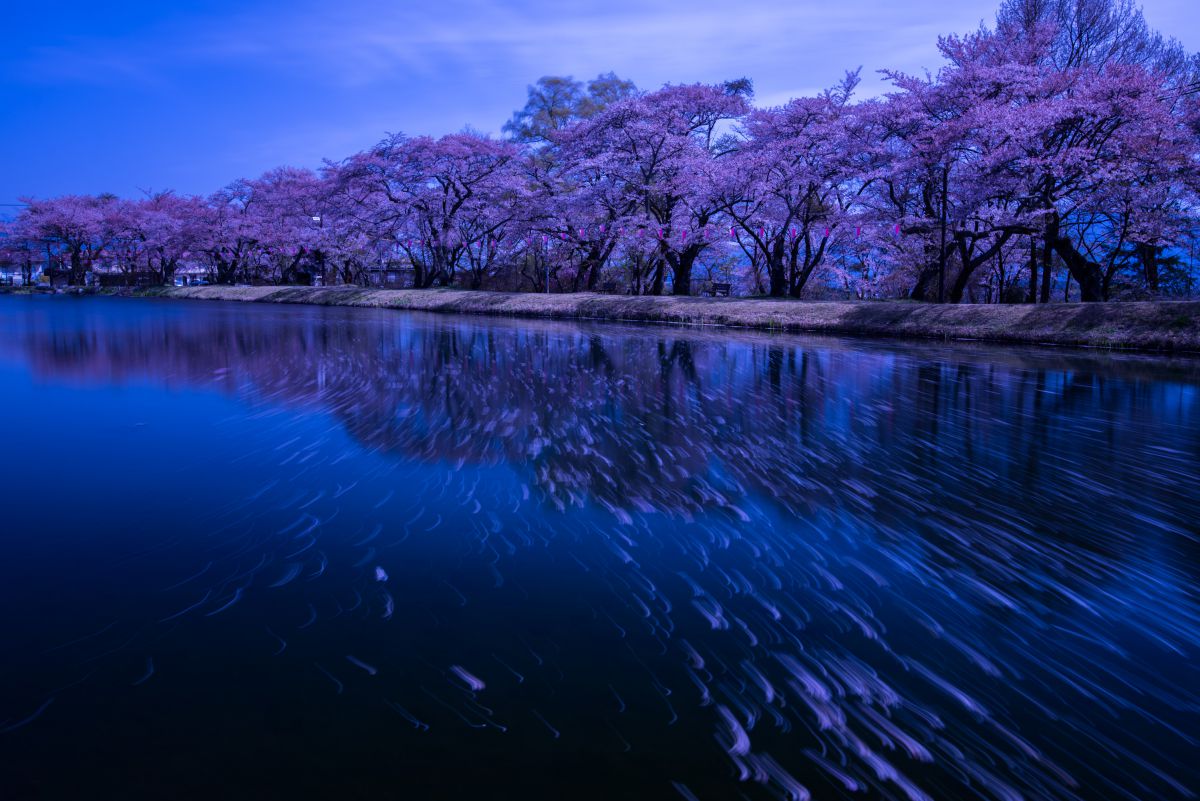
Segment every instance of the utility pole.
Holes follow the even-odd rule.
[[[947,201],[949,164],[943,168],[940,224],[941,232],[941,245],[939,259],[939,279],[938,300],[939,304],[945,303],[945,278],[947,262],[946,244],[947,232]]]
[[[317,252],[319,256],[319,262],[321,270],[321,285],[325,285],[325,274],[324,253],[322,248],[323,242],[323,236],[319,233],[318,248]],[[323,216],[317,215],[310,215],[312,221],[316,223],[319,230],[323,232]]]

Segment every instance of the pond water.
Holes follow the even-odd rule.
[[[0,297],[3,517],[0,544],[0,798],[515,798],[727,798],[1046,799],[1185,798],[1200,785],[1200,601],[1200,362],[1070,351],[858,341],[674,329],[422,316],[362,310],[118,299]]]

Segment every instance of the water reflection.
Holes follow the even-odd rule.
[[[166,518],[172,554],[143,559],[126,584],[136,608],[113,606],[79,644],[19,658],[10,669],[22,691],[0,695],[0,728],[25,755],[24,782],[35,781],[42,749],[66,726],[90,726],[85,696],[109,693],[107,664],[131,687],[258,687],[250,705],[291,704],[294,718],[350,726],[331,765],[358,775],[347,797],[395,786],[422,796],[460,797],[471,781],[432,773],[486,764],[486,794],[516,797],[839,797],[865,790],[884,798],[1185,798],[1196,781],[1197,668],[1196,541],[1200,516],[1200,369],[1192,362],[1058,352],[847,342],[677,330],[496,322],[351,311],[142,302],[0,299],[0,335],[31,386],[144,387],[182,420],[206,420],[186,398],[217,391],[239,410],[213,422],[213,449],[238,453],[220,466],[235,488],[187,527]],[[199,674],[166,655],[206,642]],[[273,733],[283,751],[331,744]],[[235,662],[264,683],[213,678]],[[367,755],[394,747],[411,755],[402,768]],[[183,487],[178,508],[207,508]],[[110,508],[103,523],[118,526],[129,509]],[[53,634],[70,641],[66,615]]]

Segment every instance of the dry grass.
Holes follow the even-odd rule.
[[[449,313],[568,319],[594,319],[738,327],[782,331],[853,335],[961,339],[1200,353],[1200,301],[1081,304],[1017,305],[933,305],[899,301],[867,302],[810,302],[773,299],[638,297],[584,293],[555,295],[452,290],[388,290],[348,288],[210,286],[151,290],[143,294],[177,298],[370,307]]]

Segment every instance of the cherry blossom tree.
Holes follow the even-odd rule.
[[[931,299],[934,282],[945,279],[949,259],[957,258],[947,299],[958,301],[976,269],[990,262],[1013,237],[1026,234],[1041,240],[1041,254],[1031,245],[1031,282],[1040,260],[1044,267],[1041,300],[1048,300],[1051,260],[1060,259],[1078,285],[1083,301],[1104,298],[1104,268],[1088,254],[1088,231],[1101,219],[1120,209],[1140,208],[1135,225],[1151,226],[1141,237],[1155,236],[1151,207],[1168,205],[1165,185],[1181,192],[1195,169],[1196,138],[1162,95],[1169,92],[1169,77],[1144,65],[1110,61],[1101,65],[1059,66],[1056,62],[1056,29],[1049,23],[1023,28],[1002,21],[995,31],[983,29],[966,37],[945,37],[939,45],[949,64],[933,79],[888,73],[898,88],[875,112],[886,168],[876,180],[880,208],[890,204],[906,232],[923,240],[924,258],[911,296]],[[1154,185],[1153,197],[1140,190]]]
[[[231,284],[239,279],[248,281],[254,269],[259,235],[258,229],[255,187],[250,181],[237,180],[209,197],[204,207],[197,247],[209,264],[217,283]]]
[[[726,124],[748,112],[745,95],[722,86],[697,85],[671,86],[635,99],[622,101],[560,133],[560,140],[572,154],[576,170],[605,175],[611,206],[627,210],[628,228],[637,231],[638,236],[651,236],[658,244],[659,261],[649,292],[660,295],[665,283],[664,267],[670,267],[674,294],[690,294],[691,272],[698,256],[712,244],[708,236],[709,227],[718,221],[722,206],[720,197],[719,162],[734,150],[734,139]]]
[[[23,215],[15,220],[0,221],[0,262],[10,269],[19,270],[24,285],[32,284],[35,267],[44,257],[43,249],[38,241],[35,233],[29,229],[30,220],[28,215]]]
[[[467,132],[434,139],[429,137],[408,138],[400,134],[389,136],[371,150],[352,157],[340,168],[343,185],[378,234],[389,238],[396,249],[403,253],[413,268],[416,287],[452,284],[469,245],[493,238],[510,218],[524,190],[514,163],[520,152],[516,145]]]
[[[254,201],[248,210],[254,241],[255,259],[260,277],[283,283],[312,283],[316,276],[324,277],[326,264],[322,233],[328,216],[328,185],[315,173],[308,170],[287,167],[274,170],[247,184]]]
[[[181,262],[192,255],[200,233],[199,224],[206,210],[202,198],[182,197],[170,192],[159,192],[142,199],[129,201],[121,200],[109,204],[103,217],[104,237],[109,243],[107,255],[117,268],[127,273],[140,272],[153,274],[158,283],[169,283]]]
[[[82,286],[86,274],[100,258],[110,244],[105,223],[105,215],[119,200],[111,195],[91,196],[67,195],[55,198],[42,200],[25,198],[26,207],[22,213],[21,230],[34,241],[41,243],[52,260],[64,263],[69,271],[69,284]]]
[[[815,269],[824,262],[835,239],[861,227],[855,225],[857,197],[863,182],[855,160],[854,121],[850,98],[859,77],[854,71],[836,87],[816,97],[795,99],[782,107],[752,111],[745,123],[746,142],[738,148],[724,175],[723,209],[730,219],[732,236],[760,259],[769,279],[769,295],[799,297]]]

